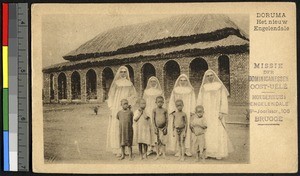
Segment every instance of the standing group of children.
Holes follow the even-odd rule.
[[[163,96],[157,96],[155,100],[157,107],[153,109],[151,116],[145,110],[147,105],[145,99],[139,99],[138,102],[139,108],[133,113],[126,99],[122,99],[121,102],[122,109],[117,114],[117,118],[119,121],[119,132],[121,149],[121,155],[119,159],[122,160],[125,158],[125,147],[127,146],[129,150],[129,160],[133,160],[132,149],[132,144],[138,144],[140,160],[147,159],[147,152],[148,148],[152,143],[153,138],[150,136],[154,130],[155,137],[156,155],[155,160],[157,160],[161,154],[164,159],[166,159],[166,146],[168,142],[169,134],[176,138],[178,149],[180,154],[178,160],[184,161],[185,148],[184,144],[188,128],[190,128],[193,134],[193,144],[196,154],[196,161],[199,161],[200,158],[205,159],[205,134],[207,126],[205,118],[203,117],[204,109],[201,105],[195,107],[195,114],[193,114],[190,124],[188,124],[186,113],[183,110],[184,104],[181,99],[176,100],[175,104],[177,110],[169,114],[163,106],[164,102]],[[168,118],[173,118],[173,123],[169,124]],[[168,125],[172,125],[172,131],[168,131]]]

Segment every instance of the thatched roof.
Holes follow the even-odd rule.
[[[145,61],[153,60],[161,58],[168,59],[166,58],[171,58],[195,56],[200,56],[213,54],[220,53],[224,54],[243,53],[248,51],[248,41],[240,38],[234,35],[228,37],[218,41],[200,42],[192,44],[186,44],[178,46],[166,48],[157,49],[153,50],[147,50],[140,52],[127,54],[123,54],[112,56],[105,56],[96,58],[92,58],[84,60],[74,61],[70,62],[70,61],[54,65],[44,68],[44,72],[58,71],[65,70],[65,69],[78,67],[82,68],[91,66],[113,64],[119,63],[134,62],[142,60]]]
[[[162,59],[169,59],[183,57],[196,57],[215,54],[232,54],[249,52],[249,40],[246,34],[240,31],[238,27],[226,16],[222,15],[182,15],[166,19],[134,25],[119,27],[108,31],[99,35],[82,45],[77,49],[63,57],[69,61],[44,68],[42,72],[47,72],[60,71],[68,69],[77,69],[95,66],[101,66],[119,64],[123,64],[140,61],[148,61]]]
[[[150,49],[162,48],[162,45],[169,43],[170,46],[174,45],[180,36],[181,41],[185,37],[190,37],[198,39],[194,42],[218,40],[218,33],[215,31],[222,31],[226,37],[231,34],[236,35],[247,40],[247,35],[240,31],[238,27],[230,19],[230,18],[224,15],[208,14],[203,15],[199,14],[197,15],[180,15],[169,18],[138,24],[119,27],[112,29],[100,34],[91,40],[85,43],[78,48],[65,55],[64,59],[72,61],[73,60],[88,59],[86,58],[111,55],[124,54]],[[200,35],[202,34],[211,34],[211,37],[207,38]],[[228,31],[230,32],[224,33],[223,29],[232,29]]]

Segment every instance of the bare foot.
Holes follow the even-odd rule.
[[[180,161],[184,161],[185,160],[184,157],[181,157]]]
[[[158,160],[159,156],[157,156],[153,159],[155,160]]]
[[[148,157],[146,153],[143,155],[143,157],[144,159],[148,159]]]
[[[154,151],[153,150],[149,150],[147,153],[148,156],[154,153]]]
[[[191,157],[192,156],[191,152],[187,151],[185,153],[186,156]]]
[[[129,161],[133,161],[133,157],[131,157],[133,156],[129,157]]]
[[[163,154],[163,159],[168,160],[170,159],[168,158],[164,155]]]
[[[180,152],[178,152],[174,155],[177,157],[181,156],[180,155]]]
[[[119,153],[115,155],[117,156],[115,157],[121,157],[123,155]]]
[[[180,161],[181,159],[181,157],[179,157],[175,160]]]
[[[141,154],[140,156],[140,160],[143,160],[143,156]]]
[[[120,160],[122,160],[126,157],[123,155],[121,155],[119,159]]]
[[[221,157],[216,157],[217,160],[221,160],[223,158]]]

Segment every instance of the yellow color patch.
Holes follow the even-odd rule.
[[[3,76],[3,88],[8,88],[8,46],[3,46],[2,50],[3,54],[2,56]]]

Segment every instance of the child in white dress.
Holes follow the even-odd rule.
[[[144,99],[140,99],[138,102],[139,106],[139,110],[138,108],[134,113],[134,120],[135,124],[134,139],[136,143],[138,143],[140,158],[141,160],[145,158],[146,160],[147,156],[147,149],[149,144],[150,146],[151,142],[151,135],[150,137],[151,129],[150,130],[151,121],[149,115],[147,114],[145,110],[146,106],[146,102]],[[143,151],[144,149],[144,153]]]

